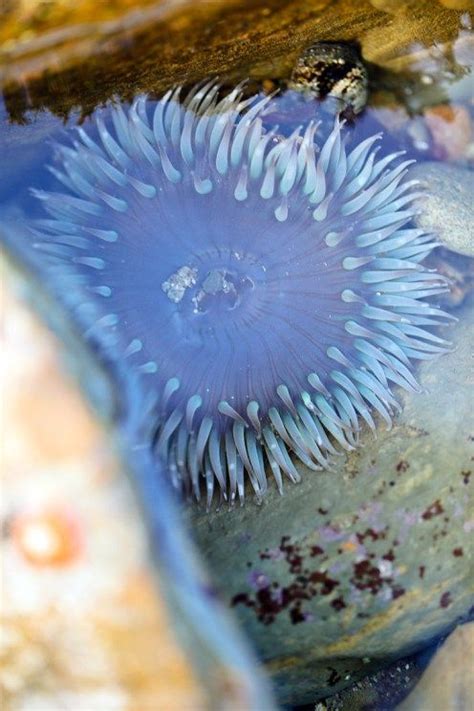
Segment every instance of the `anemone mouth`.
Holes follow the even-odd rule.
[[[141,96],[126,110],[120,105],[112,107],[108,124],[100,113],[91,132],[80,129],[72,146],[57,146],[57,166],[50,168],[67,192],[35,192],[50,215],[33,226],[37,247],[48,254],[51,276],[84,321],[87,336],[104,349],[114,348],[147,378],[157,398],[155,449],[166,461],[175,485],[199,499],[203,481],[210,504],[216,483],[225,499],[244,498],[244,471],[258,496],[265,494],[269,466],[280,490],[284,474],[296,482],[299,478],[291,453],[311,468],[327,467],[329,454],[356,446],[361,419],[374,429],[374,411],[390,425],[393,410],[398,407],[390,386],[418,389],[410,361],[443,353],[449,344],[431,331],[450,316],[423,300],[448,289],[445,280],[420,264],[435,245],[432,237],[411,226],[412,202],[419,195],[413,182],[405,178],[409,161],[400,161],[400,153],[377,158],[376,135],[349,149],[339,120],[319,147],[315,139],[318,127],[313,121],[287,138],[265,129],[262,120],[268,98],[242,99],[240,87],[218,101],[218,86],[211,82],[194,88],[180,104],[178,89],[154,104]]]

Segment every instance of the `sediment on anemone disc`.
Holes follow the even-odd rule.
[[[357,447],[362,422],[375,431],[375,416],[390,425],[398,405],[391,387],[418,390],[412,362],[442,354],[450,344],[432,331],[451,317],[425,300],[448,289],[445,279],[421,264],[436,244],[432,236],[412,227],[413,201],[421,193],[406,176],[409,163],[400,153],[378,156],[379,134],[355,144],[337,118],[327,137],[319,139],[320,125],[314,120],[287,137],[264,127],[263,119],[270,97],[243,98],[240,86],[222,99],[214,81],[193,88],[182,101],[177,88],[155,103],[140,95],[130,106],[114,105],[105,113],[99,111],[88,129],[77,127],[71,145],[57,145],[53,174],[64,188],[53,192],[33,190],[49,215],[31,225],[35,247],[43,252],[50,281],[84,327],[85,336],[105,355],[112,349],[147,379],[146,387],[155,394],[153,448],[165,460],[175,487],[200,500],[203,488],[209,506],[216,488],[227,501],[243,500],[246,474],[258,498],[265,494],[270,470],[281,492],[284,478],[299,481],[295,457],[314,470],[328,467],[331,455]]]

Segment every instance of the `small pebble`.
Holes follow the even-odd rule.
[[[453,161],[465,158],[469,147],[473,140],[473,131],[469,114],[464,106],[444,104],[426,109],[424,113],[424,118],[432,140],[434,156],[439,159]]]
[[[430,233],[434,233],[447,249],[468,256],[474,257],[474,208],[473,204],[474,186],[474,173],[466,168],[462,168],[444,163],[430,161],[416,164],[410,171],[410,178],[420,180],[425,188],[425,195],[420,200],[420,213],[416,215],[415,220],[417,226]]]

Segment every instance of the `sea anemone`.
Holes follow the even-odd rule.
[[[195,87],[180,101],[178,88],[155,103],[140,95],[129,107],[114,104],[106,114],[98,112],[89,130],[79,127],[72,145],[57,145],[54,175],[66,188],[61,192],[33,191],[49,215],[34,224],[35,246],[47,253],[49,277],[85,325],[85,335],[104,353],[112,347],[148,380],[147,388],[156,395],[153,448],[165,461],[175,486],[199,499],[204,485],[210,504],[216,484],[227,501],[244,498],[245,472],[259,498],[265,494],[270,469],[280,492],[284,475],[299,481],[295,457],[312,469],[328,468],[330,455],[356,447],[362,420],[375,431],[374,414],[390,425],[397,402],[390,387],[418,390],[411,361],[429,358],[445,351],[449,344],[431,331],[450,316],[424,300],[447,289],[445,279],[420,264],[435,245],[432,237],[411,226],[416,183],[405,178],[410,161],[401,161],[400,154],[377,157],[377,135],[355,145],[338,118],[320,141],[320,125],[314,121],[285,137],[263,125],[269,97],[244,99],[239,86],[221,100],[215,82]]]

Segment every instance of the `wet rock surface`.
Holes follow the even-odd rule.
[[[414,688],[426,666],[420,658],[425,655],[412,655],[389,665],[361,679],[351,686],[346,688],[311,707],[311,711],[370,711],[392,711]],[[308,704],[303,711],[310,711],[310,707]]]
[[[360,450],[334,462],[333,472],[305,473],[299,486],[287,485],[283,498],[272,490],[262,507],[249,500],[243,508],[214,512],[206,515],[189,512],[197,540],[207,560],[222,596],[232,606],[257,648],[275,684],[281,702],[304,703],[323,698],[386,664],[388,659],[405,656],[446,631],[468,613],[473,586],[469,575],[467,535],[474,526],[471,516],[474,446],[474,425],[472,407],[463,394],[472,376],[469,364],[473,341],[469,331],[474,319],[472,303],[458,311],[459,323],[449,330],[456,350],[441,359],[422,363],[418,374],[424,393],[402,396],[403,410],[389,433],[380,427],[377,441],[367,435]]]
[[[457,627],[447,639],[443,638],[419,653],[401,659],[366,677],[349,687],[318,703],[302,707],[300,711],[392,711],[445,711],[451,709],[466,711],[471,708],[470,701],[474,698],[473,677],[471,670],[471,663],[474,650],[474,623],[467,623]]]
[[[418,226],[430,233],[435,233],[440,242],[448,249],[463,255],[474,256],[474,209],[473,205],[474,187],[474,172],[445,163],[430,161],[415,165],[411,170],[411,178],[420,180],[426,188],[426,195],[420,201],[420,212],[415,218]]]
[[[400,47],[409,47],[416,42],[419,46],[448,43],[448,47],[459,26],[460,13],[443,7],[440,3],[421,0],[410,3],[410,13],[402,6],[392,15],[366,1],[356,2],[352,0],[299,0],[289,3],[284,0],[217,0],[211,3],[197,3],[192,0],[176,0],[145,5],[141,12],[130,8],[129,0],[116,0],[113,23],[106,8],[99,9],[89,0],[82,0],[73,9],[56,0],[39,20],[33,12],[25,17],[23,32],[9,22],[5,23],[0,34],[0,84],[4,87],[9,116],[22,121],[27,108],[48,108],[63,118],[74,108],[80,107],[84,115],[115,94],[125,99],[141,91],[162,92],[175,83],[191,83],[216,74],[232,83],[247,75],[259,82],[269,78],[288,79],[298,58],[314,42],[360,42],[362,60],[398,75],[411,67],[413,51],[405,50],[400,64]]]

